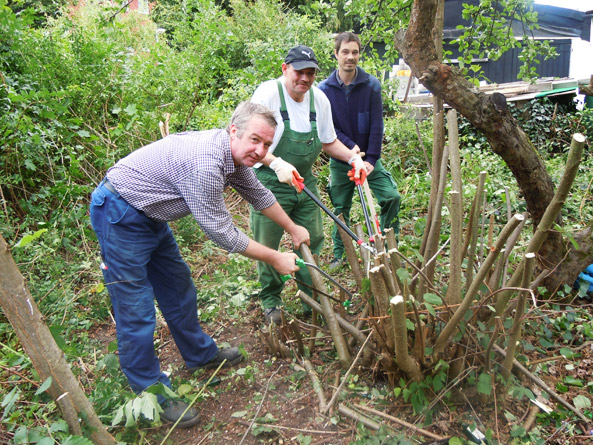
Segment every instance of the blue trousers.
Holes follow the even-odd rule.
[[[155,298],[186,364],[190,368],[204,364],[215,356],[218,349],[212,338],[203,332],[198,320],[196,291],[189,268],[181,257],[178,247],[168,223],[155,221],[131,206],[120,196],[109,191],[101,183],[92,193],[90,211],[91,223],[99,241],[103,263],[102,272],[112,303],[115,317],[120,365],[132,389],[138,394],[157,381],[171,387],[169,379],[160,369],[160,365],[154,349],[154,333],[156,322],[154,302]]]

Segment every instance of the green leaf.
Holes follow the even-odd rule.
[[[566,358],[569,359],[573,358],[575,355],[575,353],[569,348],[561,348],[559,351],[560,354]]]
[[[143,394],[143,397],[141,397],[140,410],[140,414],[145,418],[152,421],[158,421],[160,417],[159,414],[159,405],[157,400],[157,396],[153,394]]]
[[[242,418],[246,416],[248,412],[248,411],[244,410],[246,411],[238,411],[231,414],[231,417],[234,418]]]
[[[62,432],[67,432],[68,430],[68,425],[66,421],[62,419],[60,419],[56,421],[51,423],[50,430],[51,433]]]
[[[426,293],[425,295],[424,293],[424,301],[436,306],[441,306],[443,303],[442,299],[438,296],[434,294],[430,293]]]
[[[24,247],[33,241],[37,239],[46,232],[47,232],[47,229],[40,229],[32,234],[23,236],[19,242],[13,247],[17,248],[21,248]]]
[[[124,407],[122,406],[120,406],[116,411],[111,423],[112,426],[115,426],[121,423],[124,418]]]
[[[305,436],[301,433],[299,433],[296,438],[298,441],[299,445],[309,445],[311,444],[313,440],[311,436]]]
[[[124,110],[125,113],[131,116],[137,114],[137,108],[136,104],[129,104]]]
[[[429,303],[425,301],[424,304],[426,308],[429,313],[430,314],[434,317],[436,317],[436,311],[435,311],[433,306]]]
[[[477,391],[482,394],[489,395],[491,394],[492,390],[492,380],[490,375],[486,373],[481,373],[478,378],[477,387]]]
[[[178,394],[177,394],[172,390],[168,387],[160,382],[157,382],[146,389],[145,392],[152,394],[165,396],[167,398],[178,398]]]
[[[252,428],[252,435],[257,436],[263,433],[269,433],[274,431],[273,429],[262,425],[257,425]]]
[[[192,385],[185,383],[186,384],[182,384],[177,387],[177,392],[180,396],[184,396],[192,392],[194,388]]]
[[[5,409],[3,414],[2,419],[5,419],[7,415],[8,415],[19,398],[20,392],[16,385],[3,399],[1,405]]]
[[[50,375],[45,381],[37,390],[35,393],[35,395],[39,395],[47,390],[51,385],[52,381],[52,377]]]
[[[401,268],[396,271],[396,272],[399,278],[402,282],[409,282],[410,278],[410,274],[405,268]]]
[[[56,325],[51,325],[53,326],[49,326],[49,329],[55,342],[62,351],[64,351],[67,345],[64,339],[60,334],[64,329],[64,326]]]
[[[526,433],[526,431],[524,427],[520,425],[515,425],[511,431],[511,436],[514,437],[523,437]]]
[[[582,380],[570,376],[566,376],[564,379],[564,383],[565,383],[568,385],[579,387],[583,387],[584,386]]]
[[[583,395],[579,395],[573,398],[573,403],[575,407],[581,410],[589,408],[592,406],[591,401],[590,399]]]
[[[69,437],[65,439],[62,443],[62,445],[93,445],[93,442],[88,439],[84,437],[78,436],[69,436]]]

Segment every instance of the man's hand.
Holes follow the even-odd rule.
[[[366,175],[369,176],[372,172],[374,169],[374,165],[373,165],[366,161],[364,161],[364,165],[366,170]]]
[[[362,180],[361,175],[361,171],[364,170],[365,172],[365,177],[366,175],[366,170],[364,162],[363,162],[361,157],[359,154],[354,154],[347,163],[352,166],[354,170],[354,178]]]
[[[293,242],[295,249],[299,249],[302,243],[310,245],[310,236],[308,231],[304,226],[295,225],[295,228],[290,232]]]
[[[276,157],[268,166],[273,169],[277,176],[279,182],[284,183],[290,185],[294,187],[298,190],[297,186],[293,182],[293,171],[301,182],[303,179],[293,165],[285,161],[280,157]]]
[[[278,252],[276,259],[271,263],[270,263],[279,274],[284,275],[290,275],[299,270],[299,267],[295,264],[298,257],[295,253],[289,252]]]

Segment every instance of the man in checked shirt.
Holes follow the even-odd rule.
[[[120,365],[132,388],[137,394],[159,381],[170,388],[171,384],[166,374],[162,372],[154,350],[155,298],[189,370],[217,368],[225,359],[228,366],[235,365],[243,359],[237,347],[219,349],[212,338],[203,332],[198,321],[196,291],[189,268],[182,258],[167,221],[175,220],[191,213],[207,236],[223,248],[272,265],[280,274],[292,274],[298,270],[296,263],[297,255],[291,252],[281,253],[250,239],[235,226],[224,202],[223,191],[228,186],[232,187],[255,208],[284,228],[291,236],[296,247],[309,242],[309,233],[304,227],[296,225],[282,209],[271,192],[261,185],[251,168],[265,156],[272,142],[277,124],[273,113],[264,106],[246,102],[238,106],[227,129],[173,134],[137,150],[121,160],[108,170],[106,177],[92,193],[90,210],[91,222],[100,243],[103,273],[115,314]],[[176,422],[188,406],[184,402],[159,396],[164,420]],[[181,419],[179,426],[188,427],[198,422],[198,411],[192,407]]]

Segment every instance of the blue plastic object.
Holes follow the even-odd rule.
[[[593,292],[593,264],[591,264],[581,273],[579,275],[576,282],[575,283],[575,288],[580,288],[582,282],[586,282],[589,283],[588,292]]]

